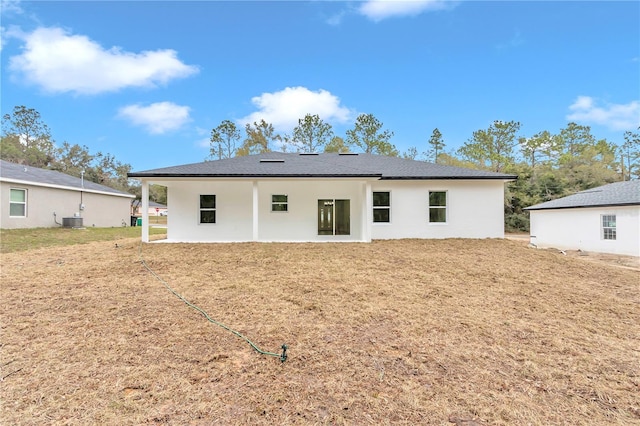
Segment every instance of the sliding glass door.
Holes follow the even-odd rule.
[[[350,235],[350,200],[342,200],[325,199],[321,200],[318,200],[318,235]]]

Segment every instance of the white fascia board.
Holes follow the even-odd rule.
[[[213,177],[181,177],[169,178],[165,177],[159,178],[148,177],[142,178],[133,178],[153,184],[162,185],[171,182],[182,182],[189,181],[198,182],[215,180],[216,181],[235,181],[255,181],[259,182],[268,181],[379,181],[380,177],[297,177],[293,176],[289,177],[243,177]]]
[[[0,181],[14,184],[34,186],[50,188],[67,190],[79,192],[92,193],[104,195],[114,196],[128,198],[135,198],[135,195],[129,194],[106,192],[108,191],[101,191],[93,189],[71,187],[62,185],[49,184],[37,182],[6,178],[0,178]]]

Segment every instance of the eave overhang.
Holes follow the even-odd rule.
[[[524,210],[532,211],[553,210],[561,210],[581,208],[595,208],[618,207],[640,206],[640,203],[630,202],[632,203],[612,203],[608,204],[588,205],[575,205],[571,206],[549,207],[539,207],[541,208],[529,207],[522,209]]]

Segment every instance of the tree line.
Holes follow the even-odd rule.
[[[204,160],[213,160],[276,151],[313,152],[360,152],[399,157],[442,164],[517,175],[519,179],[507,185],[505,196],[505,229],[527,231],[529,226],[528,216],[523,208],[615,181],[640,179],[640,129],[625,132],[622,140],[617,143],[593,137],[589,126],[584,126],[571,122],[556,132],[542,131],[530,136],[520,134],[521,123],[514,121],[495,121],[486,129],[476,130],[457,150],[448,150],[443,135],[436,127],[422,147],[411,147],[401,153],[391,141],[394,133],[372,114],[362,114],[357,117],[352,128],[346,131],[344,136],[335,135],[331,125],[325,122],[317,115],[307,114],[289,134],[277,134],[273,125],[262,120],[244,125],[244,138],[236,123],[226,119],[211,131],[209,156]],[[11,114],[2,116],[2,135],[0,139],[0,158],[22,164],[59,171],[77,177],[84,171],[85,179],[140,196],[141,190],[139,182],[126,177],[133,167],[129,164],[119,162],[111,154],[99,152],[92,154],[86,146],[64,142],[58,147],[51,136],[50,130],[36,110],[17,105]],[[149,199],[166,204],[166,187],[151,185]]]
[[[129,179],[126,175],[133,169],[130,164],[120,162],[112,154],[100,152],[91,153],[88,147],[84,145],[72,144],[66,141],[58,146],[52,137],[50,129],[43,120],[39,112],[34,109],[23,106],[16,106],[11,113],[5,114],[2,118],[2,136],[0,136],[0,159],[24,165],[58,171],[76,177],[82,177],[87,180],[136,195],[139,200],[141,196],[141,187],[139,182]],[[152,185],[150,189],[150,198],[161,203],[166,203],[166,188]]]
[[[281,135],[275,132],[273,125],[262,120],[244,125],[245,135],[243,140],[240,130],[235,123],[229,120],[223,120],[220,125],[212,129],[210,141],[210,152],[206,160],[213,160],[276,151],[284,152],[289,151],[308,153],[325,152],[349,152],[352,148],[363,152],[391,156],[398,156],[399,152],[394,145],[389,142],[394,133],[388,130],[383,130],[383,124],[373,114],[362,114],[357,117],[353,129],[348,130],[345,138],[335,135],[331,125],[325,122],[316,114],[307,114],[304,118],[299,119],[291,134],[285,134]]]
[[[355,119],[354,127],[346,131],[345,137],[335,135],[331,125],[325,122],[318,115],[306,114],[288,136],[275,133],[273,125],[263,120],[245,125],[245,139],[233,121],[225,120],[211,131],[209,160],[269,152],[292,150],[296,152],[361,152],[408,158],[442,164],[517,175],[519,179],[507,185],[505,196],[505,224],[508,231],[529,231],[529,216],[523,209],[529,206],[609,183],[640,178],[640,126],[636,132],[627,131],[618,144],[592,136],[590,127],[571,122],[557,132],[542,131],[530,136],[520,135],[521,123],[514,121],[495,121],[486,129],[479,129],[455,151],[447,151],[444,137],[437,127],[433,130],[422,151],[414,145],[402,153],[390,142],[394,132],[383,129],[383,125],[373,114],[362,114]]]

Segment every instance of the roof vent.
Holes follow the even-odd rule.
[[[359,154],[357,153],[346,152],[342,153],[343,152],[339,153],[339,155],[344,156],[356,156]]]
[[[286,161],[283,159],[260,159],[260,163],[283,163]]]
[[[299,155],[304,156],[316,156],[320,154],[316,153],[299,153]]]

